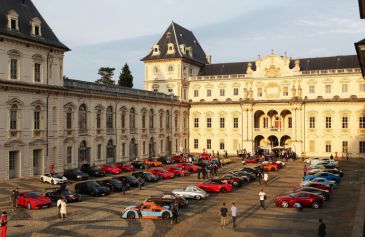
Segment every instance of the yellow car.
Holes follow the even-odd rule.
[[[228,164],[232,162],[233,161],[229,158],[222,158],[221,161],[223,164]]]

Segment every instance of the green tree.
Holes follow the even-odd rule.
[[[100,76],[101,77],[94,82],[101,84],[105,84],[114,85],[115,83],[116,82],[112,79],[114,75],[114,72],[115,68],[105,67],[100,67],[98,73]]]
[[[118,84],[120,86],[132,88],[133,86],[133,77],[129,68],[128,64],[126,62],[122,69],[122,72],[120,74]]]

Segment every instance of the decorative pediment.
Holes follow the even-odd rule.
[[[72,137],[67,137],[69,138],[64,139],[64,143],[67,144],[76,143],[76,139]]]
[[[19,106],[23,106],[25,104],[19,99],[17,98],[13,98],[11,99],[6,102],[8,105],[12,105],[15,104]]]
[[[39,146],[47,144],[45,143],[47,142],[43,139],[36,139],[32,141],[29,143],[29,145],[34,146]]]
[[[207,112],[206,113],[206,117],[213,117],[214,115],[214,113],[210,111],[209,111]]]
[[[39,54],[36,54],[32,56],[32,59],[36,62],[43,62],[44,61],[43,56]]]
[[[236,83],[232,83],[232,87],[235,88],[239,88],[241,85],[239,83],[235,82]]]
[[[105,110],[105,108],[102,104],[97,104],[99,105],[95,106],[95,110],[103,110],[101,111]]]
[[[22,146],[26,145],[22,142],[24,141],[18,140],[14,140],[4,143],[4,146],[7,147],[11,147],[15,146],[14,147],[18,146]]]
[[[46,103],[41,100],[37,100],[33,102],[32,101],[31,106],[35,107],[39,105],[40,106],[44,108],[45,106],[46,108]]]
[[[77,107],[76,106],[73,102],[69,102],[65,104],[64,107],[66,109],[70,108],[74,110],[76,110]]]
[[[295,76],[300,74],[299,69],[298,67],[290,68],[290,58],[285,56],[285,57],[274,54],[272,54],[263,58],[257,59],[255,62],[256,66],[256,70],[252,72],[252,77],[262,77],[271,78],[287,76]]]
[[[210,89],[211,89],[215,86],[214,85],[209,83],[210,84],[206,84],[205,87],[205,88]]]

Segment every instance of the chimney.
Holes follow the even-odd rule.
[[[211,64],[212,60],[211,62],[212,59],[212,56],[210,55],[206,55],[206,58],[208,62],[208,64]]]

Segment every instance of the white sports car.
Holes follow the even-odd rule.
[[[184,189],[176,189],[172,190],[172,193],[179,195],[187,199],[194,199],[198,200],[207,198],[209,195],[208,193],[201,189],[195,186],[188,186]]]
[[[41,182],[47,182],[51,184],[64,184],[68,182],[68,179],[65,177],[57,173],[48,173],[40,176],[42,177],[40,178]]]

